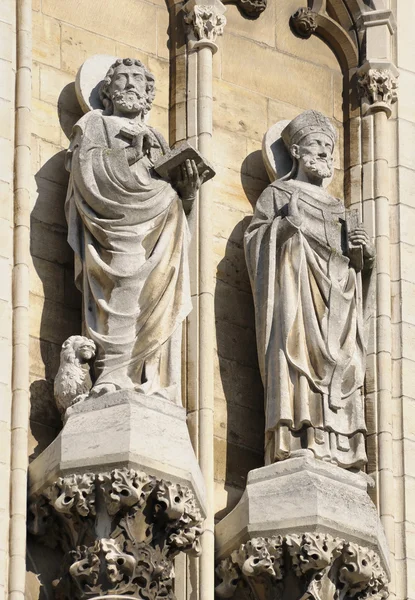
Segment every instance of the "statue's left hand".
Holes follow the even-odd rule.
[[[199,175],[197,166],[194,160],[188,159],[178,167],[178,176],[174,184],[175,187],[180,196],[183,201],[189,202],[194,200],[197,192],[208,174],[208,170]]]
[[[369,236],[366,231],[361,225],[349,233],[349,239],[352,244],[356,246],[362,246],[363,250],[363,255],[365,259],[373,259],[375,256],[375,249],[373,245],[370,240]]]

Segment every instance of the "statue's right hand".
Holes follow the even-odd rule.
[[[291,223],[297,227],[300,227],[302,220],[302,216],[299,209],[298,204],[299,194],[299,190],[295,190],[292,195],[289,202],[288,207],[288,217]]]
[[[143,146],[144,138],[147,132],[141,132],[132,138],[131,144],[126,150],[127,158],[129,165],[133,164],[139,160],[144,156],[143,150]]]

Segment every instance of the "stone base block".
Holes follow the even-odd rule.
[[[385,536],[376,509],[367,493],[368,478],[364,474],[349,472],[334,465],[314,459],[313,455],[307,452],[305,456],[290,459],[251,471],[248,476],[246,489],[238,505],[216,526],[216,542],[218,558],[223,558],[248,540],[259,536],[266,537],[278,534],[309,532],[327,533],[372,549],[380,555],[384,569],[388,570],[388,551]]]
[[[187,486],[192,490],[201,512],[205,517],[205,491],[204,482],[191,444],[186,422],[186,413],[184,408],[173,404],[159,398],[146,396],[130,390],[123,390],[95,398],[91,398],[73,406],[62,431],[44,452],[32,462],[29,468],[29,496],[35,496],[59,477],[76,473],[98,473],[116,468],[133,469],[161,479]]]
[[[160,598],[174,600],[174,558],[180,551],[198,557],[201,549],[200,542],[205,514],[205,493],[203,479],[192,448],[187,428],[185,410],[160,398],[144,396],[133,391],[122,391],[78,403],[72,407],[62,431],[50,446],[31,463],[29,470],[29,501],[28,530],[62,554],[61,571],[53,583],[56,598],[60,600],[92,600],[97,597],[119,598]]]

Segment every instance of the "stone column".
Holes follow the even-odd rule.
[[[390,194],[389,155],[392,142],[388,120],[392,113],[393,104],[397,101],[397,85],[398,70],[391,60],[392,48],[392,37],[396,28],[394,16],[390,10],[384,9],[367,12],[361,15],[359,26],[365,37],[366,59],[358,71],[358,84],[360,89],[363,119],[369,121],[368,126],[372,128],[373,149],[372,166],[370,172],[364,173],[364,185],[373,189],[374,209],[374,222],[377,257],[376,313],[376,342],[377,418],[378,460],[378,493],[379,511],[391,555],[392,589],[394,589],[394,565],[395,529],[394,522],[395,506],[393,466],[393,432],[392,373],[391,276],[390,269],[391,259],[390,236]],[[369,158],[364,156],[363,161]]]
[[[2,482],[0,493],[0,523],[5,525],[0,527],[0,600],[7,598],[8,585],[7,569],[9,550],[8,544],[9,534],[7,525],[10,517],[10,500],[11,410],[12,320],[12,277],[13,255],[13,186],[15,93],[14,95],[16,64],[15,50],[16,32],[16,0],[5,0],[1,7],[0,24],[0,36],[3,41],[0,51],[2,74],[0,81],[0,109],[1,113],[0,142],[0,268],[2,284],[0,291],[0,346],[2,359],[0,369],[0,478]]]
[[[199,460],[207,491],[207,516],[202,538],[202,546],[203,550],[200,568],[200,598],[208,600],[213,599],[214,589],[213,575],[214,565],[214,505],[213,496],[214,468],[213,445],[213,394],[214,321],[214,305],[212,259],[212,226],[210,182],[200,187],[197,220],[197,234],[198,246],[197,251],[198,303],[197,351],[199,359],[197,371],[197,380],[199,402],[198,411],[199,445]],[[212,152],[212,68],[213,54],[217,51],[216,40],[222,33],[226,21],[224,14],[226,9],[219,0],[206,4],[197,0],[190,0],[184,5],[185,20],[188,26],[188,36],[189,64],[194,67],[189,73],[188,87],[195,102],[198,149],[205,158],[210,159]],[[197,57],[195,66],[193,56]],[[189,339],[189,344],[196,342]]]

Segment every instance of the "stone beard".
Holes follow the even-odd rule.
[[[321,180],[331,174],[334,131],[327,118],[314,111],[307,111],[292,121],[287,129],[288,146],[299,165],[295,178],[273,182],[259,198],[252,221],[245,234],[245,252],[254,296],[259,364],[264,385],[266,422],[265,457],[266,465],[286,458],[303,449],[311,450],[317,458],[333,462],[344,468],[361,468],[367,461],[365,449],[365,427],[363,389],[369,320],[372,306],[372,271],[374,255],[370,255],[368,236],[361,227],[355,235],[367,238],[363,269],[355,266],[349,254],[348,234],[346,230],[346,211],[342,201],[331,196],[321,186]]]
[[[187,253],[189,240],[188,226],[181,199],[171,185],[151,172],[152,162],[168,148],[161,135],[145,124],[142,117],[149,98],[140,93],[145,88],[144,67],[129,59],[118,60],[110,71],[108,99],[112,101],[113,111],[94,110],[86,114],[75,126],[68,155],[70,178],[66,204],[68,227],[68,241],[75,253],[76,284],[82,292],[85,334],[96,343],[95,380],[92,394],[98,395],[120,389],[134,389],[147,395],[155,394],[177,403],[181,402],[180,376],[181,368],[181,330],[183,322],[191,308]],[[125,129],[136,135],[144,133],[151,142],[151,153],[144,153],[132,162],[127,159],[134,150]]]

